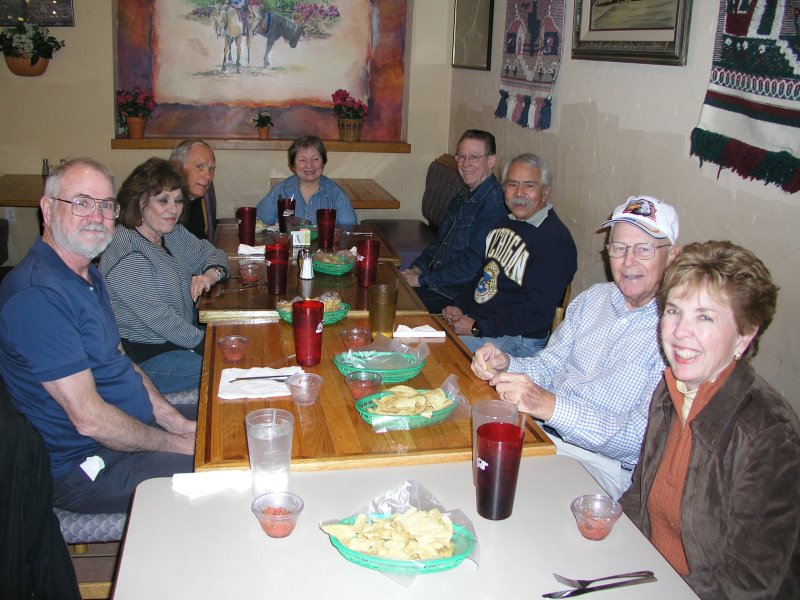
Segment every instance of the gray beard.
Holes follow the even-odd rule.
[[[49,225],[54,239],[57,244],[64,249],[92,260],[98,256],[104,251],[111,241],[113,237],[113,231],[108,231],[106,237],[93,243],[87,243],[80,240],[76,235],[82,231],[106,231],[102,225],[88,224],[81,226],[74,238],[62,230],[59,218],[54,218]]]

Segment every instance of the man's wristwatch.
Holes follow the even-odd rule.
[[[475,337],[481,337],[481,332],[477,322],[474,322],[472,327],[471,330],[471,335]]]

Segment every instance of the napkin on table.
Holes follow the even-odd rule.
[[[243,492],[250,488],[252,483],[250,470],[215,470],[190,473],[177,473],[172,476],[172,487],[174,491],[186,496],[191,500],[229,489],[239,492]]]
[[[265,245],[256,246],[252,246],[245,244],[239,243],[237,251],[239,255],[265,255]]]
[[[240,381],[231,383],[231,380],[240,377],[251,377],[273,375],[290,375],[303,372],[302,368],[295,366],[276,369],[261,367],[246,369],[234,368],[222,369],[220,377],[220,383],[218,395],[221,400],[230,400],[242,398],[256,398],[290,396],[289,390],[285,383],[267,379],[259,380]]]
[[[397,330],[394,332],[393,337],[398,338],[441,338],[446,337],[446,332],[442,330],[438,330],[428,325],[424,325],[411,328],[402,324],[397,326]]]

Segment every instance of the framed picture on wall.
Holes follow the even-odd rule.
[[[20,20],[33,24],[46,27],[74,27],[73,7],[72,0],[0,0],[0,27],[12,26]]]
[[[453,31],[452,62],[452,67],[481,70],[491,70],[491,49],[494,0],[455,0],[455,15]]]
[[[259,110],[267,110],[273,119],[270,137],[292,139],[302,135],[316,135],[324,139],[338,139],[338,127],[331,95],[341,88],[368,105],[368,114],[363,124],[362,141],[400,142],[404,134],[403,121],[407,0],[318,0],[314,3],[258,0],[116,0],[115,19],[116,23],[115,90],[133,90],[138,87],[153,94],[156,106],[148,121],[145,137],[168,139],[198,137],[231,140],[258,138],[252,121]]]
[[[686,64],[692,0],[660,0],[656,2],[643,0],[575,0],[572,58],[579,59],[626,62],[633,62],[682,66]]]

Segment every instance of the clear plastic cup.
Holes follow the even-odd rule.
[[[270,492],[257,497],[252,502],[251,509],[258,520],[262,528],[267,535],[274,538],[281,538],[289,536],[295,528],[298,518],[304,507],[304,501],[295,494],[288,492]]]
[[[291,393],[294,402],[299,405],[309,405],[314,403],[317,398],[323,382],[323,378],[319,375],[311,373],[298,373],[287,378],[285,382]]]
[[[243,361],[246,355],[246,350],[249,344],[249,340],[246,336],[232,335],[220,337],[217,342],[223,354],[225,362],[230,363],[238,363]]]
[[[382,376],[378,373],[366,371],[355,371],[345,376],[345,381],[354,399],[358,400],[364,397],[377,393],[382,382]]]

